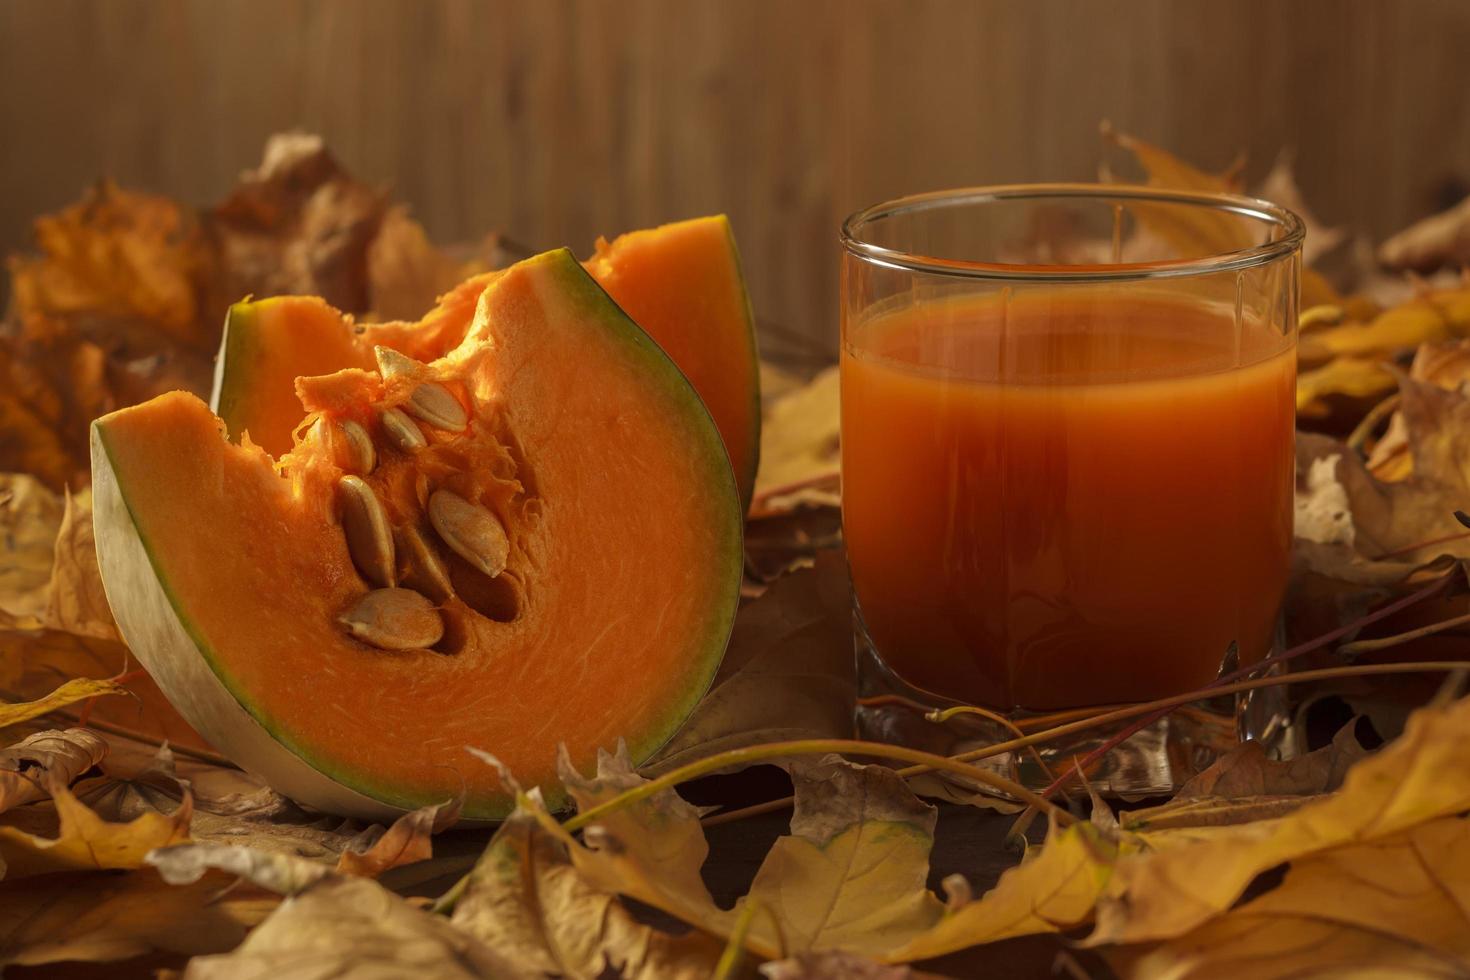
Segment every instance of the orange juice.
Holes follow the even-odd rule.
[[[948,698],[1000,709],[1051,709],[1150,699],[1199,687],[1214,678],[1232,642],[1246,664],[1268,652],[1288,572],[1292,519],[1295,358],[1290,344],[1237,310],[1139,294],[1058,294],[1007,302],[1003,296],[928,301],[848,327],[841,361],[843,520],[855,592],[868,633],[887,665],[911,685]]]

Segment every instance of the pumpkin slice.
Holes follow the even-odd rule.
[[[730,224],[723,215],[684,221],[626,234],[609,243],[600,239],[586,268],[614,300],[661,346],[687,376],[705,402],[720,431],[736,474],[742,501],[749,504],[758,460],[760,412],[759,373],[753,319]],[[275,456],[287,451],[302,414],[293,390],[294,378],[352,367],[371,368],[375,346],[386,346],[420,360],[432,360],[459,344],[469,326],[477,298],[496,272],[470,279],[443,298],[421,322],[355,325],[316,300],[292,297],[237,304],[229,311],[218,363],[212,405],[234,439],[247,432],[253,441]]]
[[[222,752],[290,797],[326,811],[373,819],[464,794],[467,817],[487,820],[507,813],[510,801],[493,770],[466,750],[484,749],[555,798],[557,744],[581,767],[623,737],[635,758],[648,757],[680,725],[708,685],[729,636],[741,574],[741,506],[720,437],[700,399],[666,355],[609,299],[568,251],[530,258],[489,280],[462,343],[437,360],[424,363],[383,347],[373,365],[297,382],[310,415],[299,443],[276,464],[259,446],[227,442],[223,424],[197,398],[177,392],[102,417],[92,427],[96,541],[108,598],[127,643],[185,717]]]

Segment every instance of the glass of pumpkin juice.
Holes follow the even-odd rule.
[[[1012,736],[1015,725],[1078,716],[1081,709],[1151,700],[1200,688],[1227,670],[1260,660],[1272,650],[1290,563],[1294,475],[1295,345],[1302,224],[1292,213],[1264,201],[1112,185],[1026,185],[941,192],[884,203],[856,214],[843,225],[841,407],[843,524],[854,592],[862,735],[951,752]],[[1198,712],[1174,716],[1135,736],[1089,776],[1105,790],[1166,791],[1197,769],[1243,722],[1201,724]],[[957,705],[985,708],[1002,726],[972,712],[941,726],[924,718],[924,709]],[[1047,749],[1062,765],[1109,734],[1092,732],[1081,742]]]

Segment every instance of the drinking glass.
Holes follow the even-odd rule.
[[[952,753],[1105,706],[1145,701],[1202,688],[1225,670],[1255,663],[1273,650],[1290,561],[1294,475],[1295,350],[1302,222],[1285,208],[1250,198],[1116,185],[1056,184],[963,189],[907,197],[859,211],[843,224],[841,391],[843,524],[852,576],[862,735]],[[1139,793],[1166,791],[1211,758],[1247,721],[1187,710],[1140,732],[1090,776],[1104,790]],[[1022,773],[1037,783],[1108,733],[1049,747],[1052,771]],[[924,712],[959,704],[988,709],[936,725]]]

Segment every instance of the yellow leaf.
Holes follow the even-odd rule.
[[[1142,224],[1185,257],[1202,257],[1237,251],[1257,244],[1248,226],[1237,218],[1221,212],[1154,206],[1139,203],[1131,205]],[[1238,159],[1226,173],[1217,175],[1204,172],[1162,149],[1115,130],[1105,122],[1102,128],[1104,139],[1132,153],[1146,172],[1149,185],[1167,189],[1213,193],[1240,193],[1243,189],[1240,177],[1244,159]],[[1301,270],[1301,301],[1303,308],[1341,302],[1341,295],[1320,275],[1308,267]],[[1277,190],[1283,186],[1283,178],[1273,170]],[[1279,201],[1290,207],[1295,201]]]
[[[1470,340],[1457,340],[1436,344],[1424,344],[1417,350],[1409,371],[1409,377],[1449,390],[1458,390],[1470,377]],[[1396,482],[1406,479],[1414,471],[1408,427],[1403,412],[1395,409],[1383,438],[1375,443],[1367,461],[1368,469],[1379,479],[1386,482]]]
[[[1368,323],[1349,322],[1303,335],[1299,343],[1299,358],[1310,363],[1345,355],[1360,357],[1385,357],[1407,348],[1443,340],[1470,328],[1470,322],[1450,320],[1444,307],[1426,297],[1386,310]]]
[[[1087,944],[1130,943],[1180,936],[1229,910],[1256,875],[1271,868],[1338,848],[1373,843],[1411,830],[1430,821],[1470,810],[1470,767],[1463,764],[1470,754],[1470,699],[1444,706],[1422,709],[1411,716],[1403,736],[1350,769],[1340,792],[1279,819],[1244,825],[1144,832],[1137,836],[1151,851],[1119,860],[1097,909],[1097,925]]]
[[[709,977],[722,951],[721,945],[698,933],[676,938],[636,921],[610,890],[593,885],[568,859],[568,849],[579,847],[545,811],[538,796],[523,796],[520,808],[502,825],[471,873],[464,893],[455,906],[452,923],[518,968],[513,976],[588,978],[603,976],[605,967],[626,980],[652,980]],[[642,836],[653,837],[657,829],[650,828]]]
[[[72,678],[38,700],[20,703],[0,704],[0,728],[21,723],[74,703],[98,696],[125,693],[126,689],[111,681],[85,678]]]
[[[1320,404],[1327,396],[1340,395],[1357,398],[1364,398],[1389,392],[1396,386],[1393,374],[1376,358],[1338,357],[1317,368],[1300,372],[1297,379],[1296,400],[1298,412],[1309,414],[1315,409],[1326,411]]]
[[[944,907],[925,886],[935,818],[935,810],[917,800],[890,769],[878,766],[856,766],[833,757],[817,763],[803,761],[790,766],[797,799],[790,835],[779,838],[759,868],[748,895],[730,912],[715,907],[698,874],[707,849],[696,811],[669,790],[608,815],[587,829],[587,847],[571,847],[572,863],[587,880],[605,890],[623,892],[716,935],[730,936],[746,903],[758,903],[745,939],[748,947],[763,956],[789,955],[807,950],[840,949],[865,955],[881,955],[938,922]],[[562,773],[569,791],[584,810],[642,782],[622,758],[602,757],[596,780],[581,779],[573,772]],[[781,922],[779,934],[771,919]]]
[[[1111,957],[1127,979],[1167,978],[1343,976],[1373,968],[1391,968],[1415,975],[1461,975],[1470,965],[1470,822],[1463,817],[1437,820],[1371,843],[1347,846],[1293,862],[1279,886],[1191,932],[1153,948],[1123,950]]]
[[[977,900],[952,907],[933,928],[886,954],[889,961],[924,960],[977,945],[1021,936],[1061,931],[1088,921],[1109,880],[1121,847],[1132,848],[1128,838],[1113,840],[1089,824],[1078,823],[1064,829],[1053,826],[1044,845],[1031,849],[1022,864],[1005,872],[992,890]]]
[[[15,628],[37,628],[49,600],[55,542],[64,513],[63,500],[33,476],[22,473],[0,474],[0,543],[0,625]]]
[[[0,853],[5,881],[42,874],[73,870],[132,869],[142,867],[149,851],[188,840],[192,803],[188,795],[173,813],[147,812],[126,823],[115,823],[104,820],[79,800],[64,786],[54,781],[50,787],[59,820],[59,831],[56,839],[46,839],[9,826],[0,826]]]

